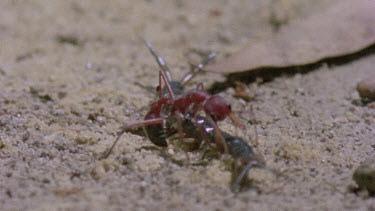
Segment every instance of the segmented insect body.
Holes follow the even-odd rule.
[[[239,189],[242,181],[246,175],[249,170],[253,167],[258,167],[262,168],[265,167],[265,162],[263,158],[259,155],[253,152],[252,148],[240,137],[235,137],[223,132],[224,138],[229,150],[229,154],[233,156],[234,162],[234,178],[235,178],[232,182],[231,189],[234,191],[240,190]]]
[[[149,42],[144,40],[151,53],[155,58],[161,69],[159,72],[159,84],[157,88],[158,96],[158,100],[150,105],[150,110],[146,115],[143,121],[136,122],[128,125],[125,125],[118,134],[118,136],[104,157],[104,158],[108,157],[119,140],[119,139],[123,133],[133,128],[143,127],[146,136],[157,146],[166,147],[167,143],[166,139],[168,135],[176,132],[174,131],[166,130],[166,120],[170,117],[174,116],[178,117],[184,114],[180,112],[188,108],[181,99],[191,99],[184,96],[184,85],[190,81],[201,69],[206,64],[213,59],[216,54],[212,53],[200,64],[185,76],[180,82],[176,81],[172,81],[170,72],[168,67],[162,58],[158,55]],[[178,118],[177,122],[178,124],[178,132],[183,132]],[[161,89],[163,80],[165,86]],[[183,140],[183,137],[179,138]]]
[[[156,52],[151,45],[151,44],[146,41],[144,41],[162,70],[159,73],[159,85],[157,88],[159,99],[156,103],[151,104],[150,111],[146,116],[145,120],[165,117],[165,120],[158,124],[144,126],[145,132],[151,141],[158,146],[167,146],[166,139],[166,119],[172,117],[176,120],[178,133],[181,133],[183,129],[181,123],[181,118],[189,112],[194,116],[197,112],[202,111],[215,122],[224,120],[227,116],[238,126],[244,127],[231,112],[231,107],[221,96],[217,95],[212,96],[203,89],[203,84],[199,83],[196,88],[185,93],[184,90],[184,85],[190,81],[204,65],[208,63],[215,55],[214,53],[210,54],[207,58],[203,60],[201,64],[196,67],[184,77],[180,82],[176,81],[172,81],[169,69],[165,62]],[[166,86],[162,89],[161,88],[162,80]]]
[[[184,90],[184,85],[189,82],[200,69],[212,59],[215,55],[214,53],[210,54],[204,61],[190,72],[180,81],[172,81],[169,69],[165,62],[156,52],[151,45],[151,44],[146,41],[145,42],[151,53],[155,58],[161,69],[159,73],[159,85],[157,89],[159,100],[151,104],[149,113],[146,115],[145,120],[149,120],[159,118],[165,118],[164,120],[160,120],[160,123],[148,124],[144,124],[144,130],[148,138],[157,146],[166,147],[167,145],[166,139],[167,137],[166,133],[171,132],[166,130],[166,119],[172,116],[178,115],[179,116],[184,116],[188,111],[192,110],[193,114],[197,113],[198,111],[202,110],[215,121],[219,121],[224,120],[228,115],[235,123],[239,124],[235,117],[232,114],[229,103],[228,105],[224,99],[217,95],[213,96],[209,95],[205,90],[204,92],[202,83],[198,84],[197,88],[185,93]],[[182,131],[180,120],[181,119],[177,118],[178,130]],[[162,90],[161,88],[162,80],[165,85]]]
[[[163,123],[157,124],[144,126],[144,131],[148,139],[153,143],[158,146],[162,147],[166,147],[168,146],[167,142],[166,130],[165,121],[161,122]],[[149,112],[146,116],[145,119],[146,120],[151,119],[155,119],[157,116],[154,114]]]
[[[231,187],[232,190],[235,191],[239,190],[240,185],[249,170],[253,167],[265,167],[265,162],[261,155],[256,154],[253,150],[242,138],[233,136],[227,133],[220,130],[220,133],[226,144],[228,148],[228,154],[233,158],[234,175]],[[207,140],[210,140],[214,144],[219,144],[221,143],[216,141],[217,139],[215,131],[216,130],[211,121],[204,117],[199,115],[192,116],[187,114],[183,120],[183,124],[184,132],[187,138],[193,138],[199,142],[199,143],[203,141],[202,133],[201,130],[203,130]],[[224,153],[223,146],[217,146],[219,151]]]
[[[150,110],[146,115],[143,121],[137,122],[124,126],[108,152],[104,157],[108,157],[122,134],[132,128],[143,127],[147,137],[157,146],[166,147],[167,143],[166,139],[171,135],[178,133],[181,142],[183,142],[184,137],[194,139],[197,146],[203,142],[221,153],[227,153],[233,157],[236,175],[232,185],[232,190],[237,190],[241,182],[251,167],[255,166],[264,167],[264,162],[242,138],[232,136],[220,130],[215,122],[224,120],[228,116],[238,126],[244,127],[235,117],[231,111],[230,105],[221,97],[217,95],[212,96],[203,90],[203,84],[199,83],[195,89],[184,92],[184,85],[190,81],[198,71],[216,55],[211,53],[204,61],[185,76],[180,82],[171,80],[169,69],[163,59],[157,55],[151,44],[145,41],[146,44],[158,63],[161,69],[159,72],[158,100],[154,102],[150,105]],[[207,115],[204,117],[197,114],[200,110]],[[163,80],[165,87],[161,89]]]
[[[162,122],[156,124],[146,125],[143,128],[146,135],[150,141],[156,145],[161,147],[165,147],[167,146],[165,130],[165,120],[160,121]],[[168,98],[163,97],[158,100],[150,105],[150,110],[146,115],[144,119],[145,120],[151,120],[161,118],[165,117],[162,111],[164,106],[168,104],[170,104]]]

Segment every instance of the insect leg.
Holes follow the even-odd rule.
[[[218,147],[223,148],[225,154],[229,154],[229,150],[226,142],[218,126],[214,120],[209,116],[206,117],[212,126],[213,126],[215,135],[215,141]]]
[[[177,129],[179,134],[179,138],[182,144],[184,141],[184,134],[182,124],[182,119],[180,115],[178,114],[174,115],[176,116],[177,122]],[[190,165],[190,159],[188,154],[186,150],[185,152],[187,159],[188,165]]]
[[[134,123],[123,127],[120,132],[119,132],[117,137],[115,141],[112,145],[108,152],[103,156],[103,158],[107,158],[111,153],[113,149],[119,140],[122,134],[126,132],[128,130],[132,128],[136,128],[138,127],[150,125],[160,124],[166,119],[164,118],[157,118],[153,119],[150,119]]]
[[[199,82],[197,85],[196,89],[199,90],[204,90],[204,87],[203,82]]]
[[[161,80],[163,80],[165,84],[166,89],[169,94],[171,100],[173,101],[175,99],[172,88],[171,87],[166,77],[166,76],[163,71],[159,71],[159,85],[158,89],[160,99],[161,97]]]
[[[215,151],[220,153],[219,146],[215,147],[212,145],[210,139],[207,135],[207,134],[211,133],[211,129],[215,129],[211,127],[204,126],[205,120],[200,118],[199,119],[194,117],[192,117],[194,122],[195,122],[198,128],[200,135],[201,136],[203,141],[207,144],[208,147]],[[205,158],[206,154],[206,152],[204,152],[201,158],[202,160]],[[215,136],[209,136],[213,138]]]

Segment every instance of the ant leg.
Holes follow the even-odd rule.
[[[216,143],[217,145],[222,147],[224,149],[224,153],[227,154],[229,154],[229,150],[224,138],[218,126],[214,120],[209,116],[205,117],[207,118],[214,128],[215,138]]]
[[[169,95],[171,100],[174,101],[175,98],[171,87],[166,77],[166,76],[163,71],[159,71],[159,87],[157,88],[159,93],[159,97],[161,98],[161,80],[163,80],[165,84],[166,89]]]
[[[199,130],[200,133],[203,140],[207,145],[208,147],[216,152],[219,152],[220,154],[220,149],[219,151],[218,147],[214,147],[211,143],[211,142],[207,136],[206,132],[208,131],[205,131],[203,125],[201,125],[202,123],[201,119],[198,119],[194,117],[192,117]],[[205,159],[206,153],[209,151],[205,151],[202,156],[201,158],[203,161],[204,157]]]
[[[181,83],[182,85],[186,85],[191,79],[195,77],[198,72],[202,70],[202,68],[210,62],[216,55],[217,54],[213,52],[209,54],[201,63],[196,66],[188,73],[182,78]]]
[[[134,123],[130,125],[124,126],[120,132],[119,131],[118,136],[115,141],[112,145],[108,152],[103,156],[104,159],[108,157],[111,153],[117,143],[122,135],[124,133],[128,130],[132,128],[135,128],[143,126],[158,124],[160,124],[166,119],[164,118],[154,118],[156,119],[151,119],[138,122]]]
[[[204,90],[203,82],[201,80],[197,85],[196,90]]]
[[[179,134],[179,138],[182,144],[184,141],[184,137],[183,133],[184,135],[183,131],[182,122],[181,116],[178,114],[174,115],[176,116],[177,122],[177,129]],[[190,165],[190,159],[187,151],[185,151],[185,152],[187,159],[188,165]]]
[[[220,151],[218,149],[213,146],[212,145],[208,137],[207,136],[206,132],[202,124],[203,122],[204,124],[204,120],[200,119],[195,118],[197,117],[192,116],[193,120],[193,121],[197,126],[202,137],[202,138],[210,148],[216,151]],[[202,160],[204,157],[203,155],[203,157]]]
[[[159,66],[165,74],[168,81],[168,82],[172,81],[172,78],[168,67],[166,63],[161,56],[158,55],[152,45],[146,40],[142,38],[152,55],[153,55]]]

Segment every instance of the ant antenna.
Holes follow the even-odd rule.
[[[194,64],[194,68],[182,78],[181,83],[182,85],[186,85],[193,77],[195,77],[198,72],[202,70],[202,68],[210,62],[216,55],[216,53],[214,52],[212,52],[199,64],[195,66]]]
[[[168,81],[168,82],[172,81],[172,77],[171,76],[170,71],[166,63],[161,56],[158,55],[152,45],[148,41],[143,38],[141,38],[145,43],[152,55],[153,55],[159,66],[165,74]]]

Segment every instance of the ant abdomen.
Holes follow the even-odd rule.
[[[162,147],[166,147],[168,146],[166,138],[165,129],[165,121],[164,121],[160,124],[146,125],[143,127],[144,131],[144,132],[149,140],[156,145]],[[146,120],[158,118],[161,116],[160,111],[152,110],[146,114],[145,119]]]

